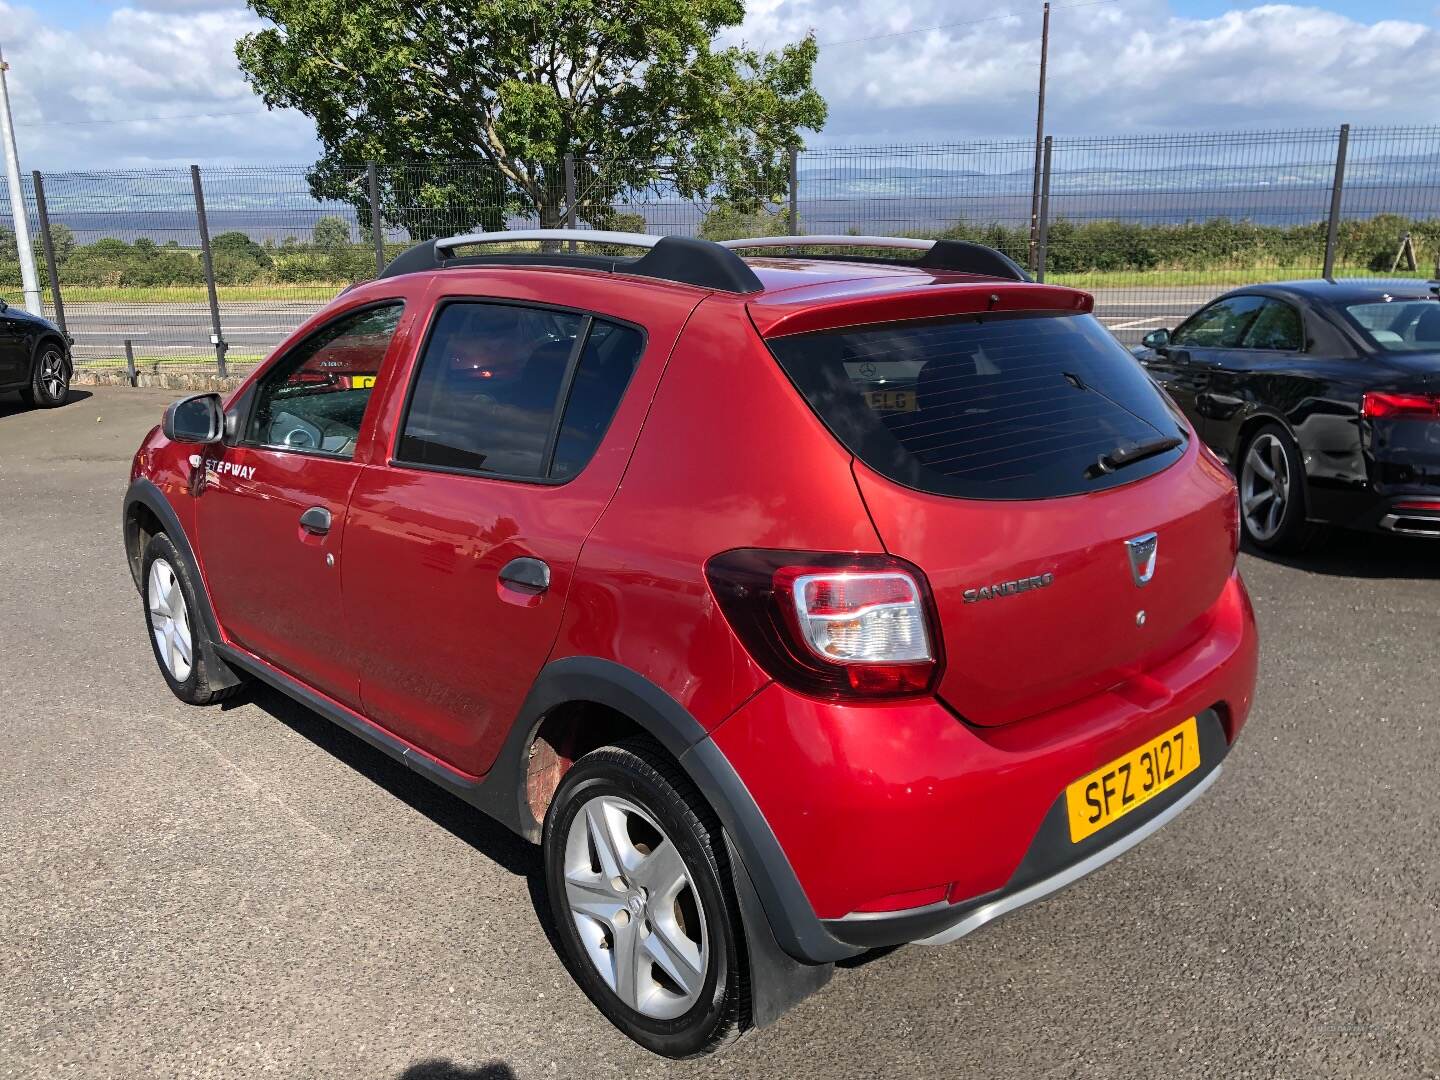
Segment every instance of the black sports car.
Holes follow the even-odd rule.
[[[51,321],[0,301],[0,393],[17,390],[28,405],[39,407],[53,407],[66,403],[74,366],[70,350],[72,340]]]
[[[1217,298],[1173,330],[1150,331],[1135,355],[1185,412],[1204,441],[1238,473],[1243,531],[1257,547],[1276,551],[1297,547],[1311,522],[1440,538],[1440,284],[1411,280],[1313,280],[1241,288]]]

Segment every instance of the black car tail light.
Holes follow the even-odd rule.
[[[1440,419],[1440,395],[1428,394],[1380,392],[1371,391],[1363,394],[1362,415],[1367,419]]]

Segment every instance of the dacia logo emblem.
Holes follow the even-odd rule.
[[[1153,576],[1156,568],[1158,543],[1158,534],[1154,531],[1125,541],[1133,582],[1138,587],[1142,587],[1149,583]]]

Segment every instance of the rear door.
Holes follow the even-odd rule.
[[[856,479],[887,551],[916,563],[932,587],[946,652],[941,694],[963,717],[982,726],[1007,723],[1105,689],[1148,662],[1196,639],[1233,566],[1234,485],[1219,463],[1203,455],[1133,358],[1091,316],[1058,313],[968,317],[788,337],[770,342],[772,350],[817,412],[856,455]]]
[[[242,430],[235,444],[205,448],[199,458],[205,481],[195,503],[200,555],[218,617],[232,641],[349,707],[358,706],[358,680],[342,614],[339,563],[343,556],[347,501],[363,466],[354,460],[371,403],[373,379],[354,386],[350,375],[363,352],[365,370],[378,373],[395,336],[405,305],[395,299],[343,313],[304,338],[273,363],[248,396]]]
[[[655,300],[656,318],[648,328],[585,311],[496,298],[453,297],[440,302],[416,369],[388,462],[366,469],[352,495],[346,539],[345,604],[360,669],[363,706],[369,718],[464,774],[487,772],[555,639],[580,546],[615,490],[659,370],[684,318],[663,295]]]

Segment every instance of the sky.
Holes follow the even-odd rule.
[[[1220,0],[1053,0],[1047,128],[1056,135],[1144,134],[1157,132],[1432,123],[1440,115],[1440,0],[1319,0],[1289,4],[1227,3]],[[23,169],[54,171],[184,164],[308,164],[320,153],[309,119],[292,111],[267,112],[237,70],[234,40],[262,24],[242,3],[229,0],[0,0],[0,26]],[[746,22],[723,39],[773,49],[813,31],[822,45],[815,81],[831,106],[825,130],[806,136],[809,146],[850,146],[1029,136],[1033,131],[1041,4],[1030,0],[748,0]]]

